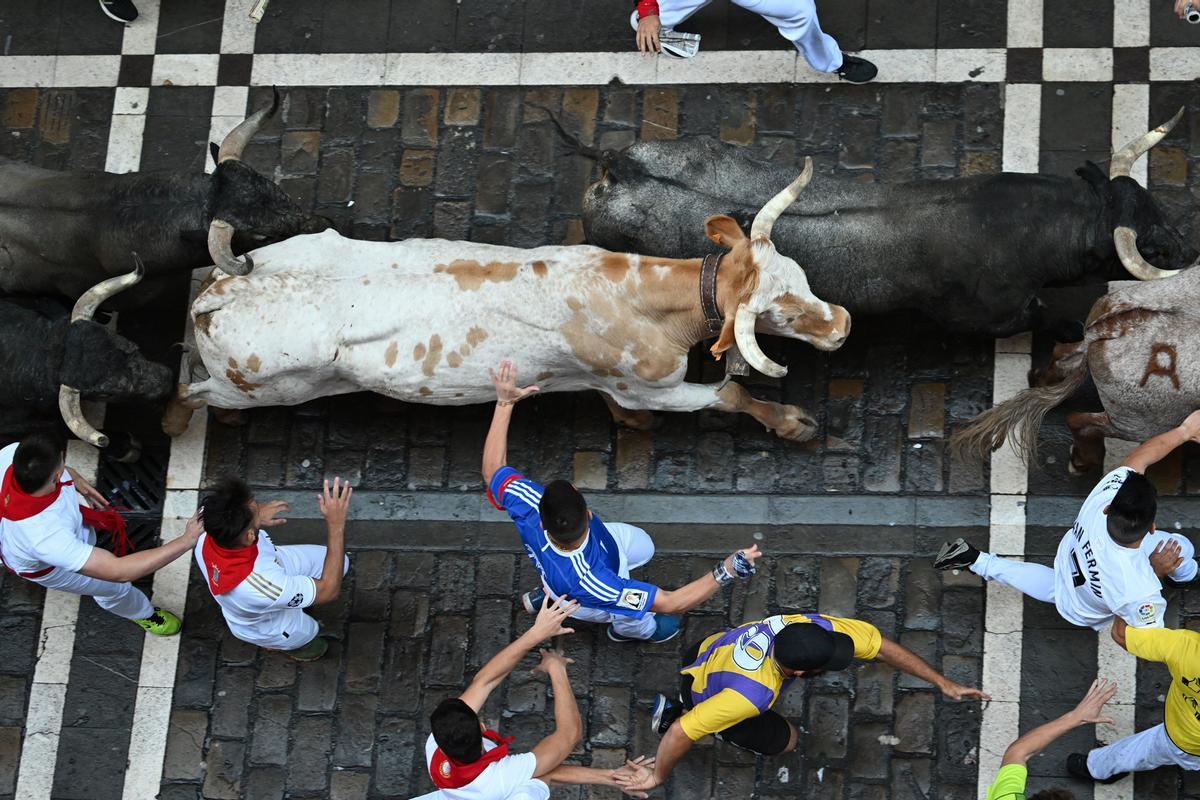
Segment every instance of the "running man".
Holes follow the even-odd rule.
[[[780,34],[792,43],[812,68],[819,72],[836,73],[840,79],[856,84],[868,83],[877,76],[877,67],[867,60],[844,53],[835,40],[821,29],[814,0],[734,0],[735,4],[760,15],[777,28]],[[638,0],[630,21],[636,32],[636,41],[641,52],[663,52],[663,41],[681,37],[674,29],[713,0]],[[698,35],[683,34],[692,43],[686,52],[673,53],[687,58],[698,49]]]
[[[981,552],[961,538],[943,545],[933,564],[940,570],[968,569],[987,580],[997,580],[1041,601],[1054,603],[1061,616],[1073,624],[1101,631],[1117,616],[1133,627],[1162,627],[1166,606],[1160,578],[1165,576],[1177,583],[1194,581],[1198,570],[1192,543],[1182,535],[1172,536],[1156,531],[1157,491],[1144,472],[1186,441],[1200,441],[1200,410],[1189,415],[1180,426],[1144,442],[1132,451],[1121,466],[1104,476],[1083,504],[1072,528],[1060,541],[1053,568]]]
[[[204,500],[201,510],[205,531],[194,548],[196,561],[233,634],[238,639],[267,649],[280,650],[296,661],[314,661],[327,652],[328,640],[318,636],[319,623],[302,609],[331,602],[338,597],[349,561],[344,552],[345,525],[353,489],[348,483],[326,480],[317,501],[327,527],[327,545],[275,545],[265,529],[287,522],[276,515],[288,512],[288,504],[282,500],[259,504],[244,481],[234,478],[222,479]]]
[[[197,514],[189,520],[182,535],[158,547],[126,555],[131,546],[125,532],[125,522],[94,487],[65,463],[66,442],[50,434],[33,434],[0,450],[0,564],[17,575],[47,588],[93,597],[99,606],[119,617],[131,620],[152,635],[168,636],[180,632],[181,620],[169,611],[154,607],[143,592],[130,583],[156,571],[190,550],[202,530]],[[95,546],[97,529],[113,532],[115,554]]]
[[[514,404],[539,389],[535,386],[517,388],[517,366],[505,360],[497,373],[489,369],[498,398],[483,452],[482,470],[492,504],[507,512],[518,528],[526,553],[541,575],[543,587],[522,596],[523,606],[532,614],[540,607],[546,592],[555,600],[567,595],[579,601],[580,607],[572,613],[575,619],[608,624],[608,638],[618,642],[636,641],[666,642],[678,634],[681,614],[703,603],[723,587],[755,572],[754,561],[761,555],[756,545],[736,552],[717,563],[711,572],[672,592],[631,578],[630,572],[652,560],[655,544],[644,530],[628,524],[601,521],[575,487],[565,480],[555,480],[544,487],[507,466],[507,435]]]
[[[990,700],[982,691],[960,685],[940,674],[913,652],[882,636],[877,627],[863,621],[812,614],[777,615],[712,635],[686,649],[682,661],[678,704],[659,694],[653,712],[652,727],[663,737],[657,752],[655,769],[646,781],[627,785],[632,791],[648,791],[664,783],[675,766],[695,742],[709,735],[760,755],[771,756],[792,752],[798,746],[798,728],[771,708],[796,678],[812,677],[823,672],[845,669],[854,659],[882,661],[903,672],[933,684],[952,700],[974,697]]]

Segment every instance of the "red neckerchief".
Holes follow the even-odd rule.
[[[498,745],[483,754],[481,758],[468,764],[462,764],[445,755],[440,748],[436,749],[431,761],[429,769],[433,783],[440,789],[457,789],[469,785],[489,766],[507,756],[509,749],[508,745],[513,741],[514,737],[503,737],[497,732],[489,730],[483,732],[482,736]]]
[[[258,540],[249,546],[232,549],[224,548],[215,543],[211,535],[206,535],[202,548],[202,554],[205,565],[206,578],[213,595],[225,594],[237,587],[253,570],[258,554]]]
[[[73,485],[73,481],[61,481],[56,484],[54,491],[44,496],[34,496],[24,492],[13,477],[13,469],[10,464],[5,473],[0,488],[0,519],[20,521],[37,515],[44,511],[59,498],[63,486]],[[94,509],[87,505],[80,505],[83,522],[98,531],[106,531],[112,534],[114,555],[121,557],[132,551],[132,544],[127,535],[126,523],[116,508]]]

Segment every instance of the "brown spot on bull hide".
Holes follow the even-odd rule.
[[[368,279],[364,277],[362,280],[362,284],[365,285],[369,285],[370,283],[369,277]]]
[[[1177,354],[1175,346],[1157,342],[1152,344],[1151,351],[1145,371],[1138,386],[1145,387],[1151,376],[1158,375],[1168,377],[1176,390],[1180,390],[1180,382],[1176,372],[1177,366]],[[1160,362],[1159,355],[1166,355],[1165,363]]]
[[[438,363],[441,358],[443,346],[440,336],[435,334],[430,339],[428,352],[422,364],[422,371],[427,376],[432,376]]]
[[[446,356],[447,364],[452,368],[458,368],[462,362],[462,356],[457,352],[452,351]]]
[[[208,333],[211,322],[211,312],[204,312],[195,316],[194,321],[194,327],[196,332],[202,335],[207,335]]]
[[[547,264],[541,260],[532,262],[532,268],[535,275],[539,277],[545,277],[548,272]]]
[[[467,338],[467,343],[472,347],[476,347],[480,343],[488,338],[488,333],[484,329],[477,327],[473,327],[468,331]]]
[[[536,376],[535,381],[539,382],[547,380],[553,377],[554,373],[550,371],[543,371]]]
[[[601,258],[600,268],[603,275],[611,281],[616,282],[621,282],[626,278],[630,265],[628,256],[624,254],[610,253],[606,253]]]
[[[616,384],[616,388],[621,391],[624,391],[628,389],[628,385],[623,382],[619,382]]]
[[[228,368],[237,370],[239,365],[238,365],[237,361],[232,357],[228,357]]]
[[[432,394],[432,390],[426,386],[421,386],[419,389],[419,394],[423,396],[428,396]]]
[[[483,264],[477,261],[459,259],[448,264],[439,264],[434,267],[434,273],[446,273],[453,276],[461,289],[465,291],[474,291],[479,289],[485,281],[500,282],[511,281],[516,277],[520,264],[516,262],[490,262]]]
[[[583,307],[583,303],[578,298],[572,297],[568,297],[566,300],[567,305],[572,311],[579,312]]]
[[[261,367],[261,360],[256,354],[252,354],[247,360],[246,366],[249,371],[256,373],[260,371]]]
[[[427,348],[424,343],[419,343],[414,347],[413,354],[413,361],[420,361],[425,357]]]
[[[227,369],[226,376],[231,383],[241,391],[248,394],[264,385],[260,383],[253,383],[246,380],[244,375],[238,369]]]
[[[388,368],[393,367],[397,358],[398,344],[396,341],[392,341],[387,348],[385,352],[385,363]]]

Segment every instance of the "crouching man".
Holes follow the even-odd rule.
[[[509,746],[514,739],[487,729],[478,714],[491,695],[531,649],[551,637],[574,632],[562,626],[579,604],[562,597],[554,602],[545,599],[531,628],[487,662],[460,696],[441,701],[430,716],[432,732],[426,743],[426,756],[430,777],[438,790],[414,800],[548,800],[551,785],[588,784],[609,785],[624,788],[630,783],[648,780],[654,762],[643,758],[631,761],[618,771],[561,764],[582,740],[582,721],[566,668],[572,661],[556,650],[540,650],[541,661],[532,671],[547,674],[553,690],[555,729],[527,753],[510,753]],[[633,797],[647,797],[643,792],[628,791]]]
[[[0,561],[6,569],[47,588],[93,597],[101,608],[132,621],[153,635],[173,635],[179,632],[182,621],[169,611],[154,607],[144,593],[130,583],[154,572],[186,553],[196,542],[201,528],[196,515],[187,523],[183,535],[151,550],[127,554],[131,547],[122,518],[90,484],[65,464],[65,443],[61,438],[37,433],[0,450]],[[113,533],[114,554],[95,546],[97,528]]]
[[[320,510],[327,527],[327,546],[301,545],[276,546],[264,529],[287,522],[276,515],[287,512],[289,506],[281,500],[258,504],[248,486],[240,479],[226,478],[203,500],[201,511],[205,531],[195,546],[195,556],[213,597],[218,601],[232,634],[240,640],[269,649],[280,650],[296,661],[311,661],[320,658],[328,649],[328,641],[318,636],[319,624],[302,609],[337,599],[349,563],[344,553],[344,532],[352,490],[349,483],[325,480],[322,494],[318,496]]]

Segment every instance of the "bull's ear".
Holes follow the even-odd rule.
[[[1090,160],[1085,162],[1085,166],[1075,169],[1076,174],[1094,187],[1101,190],[1107,187],[1109,182],[1109,178],[1099,166]]]
[[[210,142],[210,150],[211,156],[213,160],[214,166],[219,164],[218,158],[219,156],[219,145],[214,142]]]
[[[734,327],[735,317],[733,313],[726,313],[722,328],[718,337],[711,347],[710,351],[716,360],[720,360],[724,352],[730,349],[735,344],[735,329]]]
[[[737,243],[746,239],[744,232],[734,219],[727,215],[716,215],[708,218],[705,223],[706,236],[716,244],[730,250]]]

